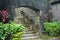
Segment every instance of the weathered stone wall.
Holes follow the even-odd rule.
[[[35,12],[38,10],[38,12],[41,10],[42,12],[41,18],[39,17],[40,19],[37,18],[37,20],[35,20],[36,21],[38,20],[38,22],[41,21],[40,23],[43,24],[45,22],[45,18],[46,18],[50,7],[50,1],[49,0],[5,0],[5,3],[6,3],[6,8],[7,9],[10,15],[10,18],[14,18],[16,16],[16,13],[15,13],[15,8],[18,8],[18,7],[27,7],[32,9],[35,10]],[[32,18],[34,20],[33,17]],[[38,13],[37,14],[39,15]],[[33,14],[31,15],[32,16]],[[40,20],[41,19],[41,20]],[[36,23],[37,23],[37,22]],[[41,32],[40,33],[41,33]]]
[[[60,3],[56,3],[58,4],[55,4],[51,6],[52,10],[51,10],[53,13],[54,18],[59,21],[60,21]]]
[[[5,0],[6,8],[8,10],[9,14],[13,15],[11,17],[13,16],[14,18],[15,14],[15,9],[16,7],[20,7],[22,6],[25,7],[23,6],[31,8],[37,11],[38,10],[42,10],[44,15],[46,12],[47,14],[47,12],[49,8],[49,0]]]
[[[5,7],[8,11],[11,19],[16,15],[15,13],[15,9],[16,7],[20,7],[23,6],[28,7],[37,11],[38,9],[39,11],[41,6],[40,5],[41,1],[39,0],[5,0],[5,5],[6,3]]]

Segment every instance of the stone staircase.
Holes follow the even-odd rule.
[[[40,39],[39,38],[36,34],[31,33],[31,30],[30,32],[28,28],[25,28],[24,34],[22,36],[22,40],[42,40]]]

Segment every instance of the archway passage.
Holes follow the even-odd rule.
[[[24,16],[29,18],[33,20],[35,19],[33,18],[39,15],[39,12],[38,14],[39,10],[38,9],[38,13],[37,11],[32,9],[28,7],[18,7],[16,8],[15,9],[16,17],[19,17]],[[23,11],[22,15],[21,12],[21,11]],[[24,14],[23,15],[23,13],[24,13]]]
[[[40,17],[38,12],[33,10],[33,9],[26,7],[19,7],[15,8],[16,17],[15,15],[14,20],[14,21],[18,23],[24,22],[22,23],[26,26],[34,26],[30,28],[33,28],[37,25],[41,25],[40,24],[39,20],[40,22]],[[22,11],[23,11],[23,12],[22,13]]]
[[[29,30],[34,29],[31,31],[35,30],[36,33],[39,33],[40,28],[39,30],[40,21],[39,23],[40,19],[39,13],[32,9],[27,7],[18,7],[16,8],[15,9],[16,17],[15,15],[14,20],[16,23],[20,23],[24,24],[25,27],[30,28]],[[26,36],[27,36],[27,35],[26,34]]]

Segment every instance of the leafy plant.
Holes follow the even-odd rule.
[[[60,23],[58,22],[52,22],[48,23],[50,22],[45,22],[44,25],[45,31],[48,32],[50,36],[57,36],[60,30]]]
[[[10,35],[20,32],[23,32],[24,28],[25,27],[21,24],[18,24],[11,22],[6,24],[0,23],[0,38],[1,40],[5,40],[9,34]]]
[[[23,32],[20,32],[12,35],[12,40],[22,40],[22,36]]]

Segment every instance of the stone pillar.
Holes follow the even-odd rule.
[[[43,23],[47,21],[48,21],[49,17],[49,14],[48,14],[50,7],[50,1],[48,0],[43,0],[41,1],[41,5],[40,16],[40,24],[41,22],[40,26],[41,24],[40,29],[40,35],[43,35],[45,33],[44,28],[44,27]]]

